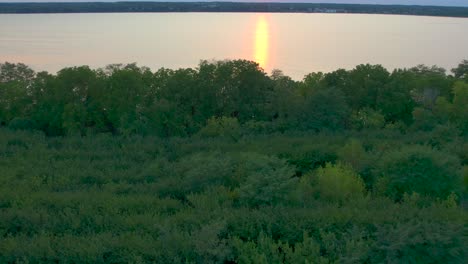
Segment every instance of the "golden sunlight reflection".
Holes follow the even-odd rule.
[[[255,51],[254,58],[257,63],[259,63],[260,67],[265,68],[267,67],[268,61],[269,38],[269,31],[268,22],[264,15],[259,15],[256,22],[255,39]]]

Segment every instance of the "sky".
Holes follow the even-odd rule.
[[[323,3],[342,3],[365,4],[392,4],[415,5],[428,5],[451,6],[463,6],[468,7],[468,0],[218,0],[216,1],[245,2],[300,2]],[[116,2],[113,0],[0,0],[0,2]],[[160,0],[166,2],[172,2],[195,1],[204,1],[202,0]],[[131,0],[120,0],[123,1],[133,1]],[[133,0],[136,1],[146,1],[144,0]]]

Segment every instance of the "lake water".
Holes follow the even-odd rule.
[[[304,74],[316,71],[328,72],[340,68],[350,69],[361,63],[381,64],[390,69],[415,66],[419,64],[436,65],[451,69],[463,59],[468,59],[468,19],[460,18],[428,17],[385,15],[335,14],[208,13],[110,13],[106,14],[50,14],[0,15],[0,62],[22,62],[31,66],[36,70],[56,71],[66,66],[87,65],[99,68],[111,63],[134,63],[154,69],[165,68],[196,67],[200,60],[247,59],[257,61],[268,73],[273,69],[280,69],[295,79],[301,79]]]

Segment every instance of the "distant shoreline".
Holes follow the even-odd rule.
[[[110,3],[102,2],[91,2],[83,3],[76,2],[72,3],[0,3],[0,14],[36,14],[67,13],[179,13],[204,12],[217,13],[317,13],[340,14],[374,14],[397,15],[431,16],[468,18],[468,7],[421,6],[397,5],[340,4],[289,3],[263,3],[217,2],[114,2]]]

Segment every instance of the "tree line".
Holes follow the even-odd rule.
[[[462,135],[468,135],[468,112],[466,108],[468,97],[468,60],[464,61],[448,75],[444,69],[435,66],[429,67],[422,65],[407,69],[397,69],[390,72],[380,65],[359,65],[351,70],[340,69],[329,73],[316,72],[306,75],[302,81],[295,81],[276,69],[270,76],[254,62],[242,60],[233,61],[201,62],[198,67],[174,70],[162,68],[154,72],[145,67],[139,67],[135,64],[121,65],[112,65],[96,70],[85,66],[65,68],[54,74],[34,71],[24,64],[0,63],[0,124],[15,129],[38,129],[50,136],[60,136],[74,134],[84,135],[100,133],[154,135],[163,137],[190,136],[225,126],[235,126],[239,129],[271,131],[304,130],[322,131],[394,127],[401,129],[431,130],[438,125],[451,125]],[[233,133],[237,129],[228,129]]]
[[[107,3],[103,2],[75,3],[54,3],[0,3],[0,13],[76,13],[143,12],[258,12],[281,13],[314,13],[331,12],[335,13],[382,14],[418,15],[429,16],[468,17],[468,7],[462,7],[440,6],[394,5],[351,4],[308,3],[263,3],[217,2],[119,2]]]

